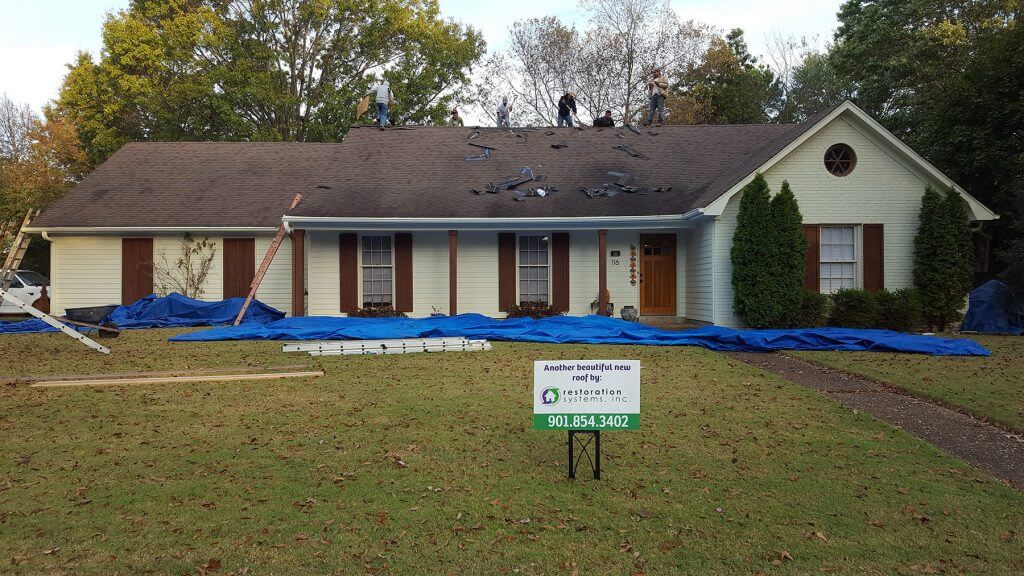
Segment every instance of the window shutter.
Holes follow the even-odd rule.
[[[863,284],[865,290],[869,292],[878,292],[884,288],[884,235],[883,224],[863,224],[863,267],[864,271]]]
[[[498,301],[499,311],[505,312],[516,303],[516,233],[498,233]]]
[[[359,276],[358,271],[358,236],[354,233],[342,233],[339,238],[340,272],[339,280],[340,300],[340,312],[349,313],[359,309],[358,296],[359,292],[358,285]]]
[[[395,281],[394,283],[395,309],[402,312],[413,312],[413,296],[412,233],[395,233],[394,238],[394,255],[395,259],[394,266]]]
[[[817,225],[807,225],[806,223],[803,227],[804,236],[807,241],[807,250],[805,258],[805,275],[804,286],[805,290],[816,292],[820,291],[820,227]]]
[[[551,273],[552,280],[551,289],[551,304],[557,310],[563,312],[569,312],[569,257],[570,237],[569,233],[553,233],[551,237],[552,262]]]

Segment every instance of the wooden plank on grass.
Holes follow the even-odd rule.
[[[291,378],[318,377],[323,376],[324,371],[255,373],[245,374],[176,376],[141,378],[118,378],[87,380],[59,380],[38,382],[30,385],[30,387],[37,388],[131,385],[142,384],[173,383],[212,382],[263,380]]]
[[[18,377],[12,377],[0,379],[0,384],[21,383],[27,383],[58,380],[83,380],[106,379],[130,377],[181,376],[200,374],[211,374],[238,373],[246,371],[258,372],[277,371],[298,371],[313,368],[307,364],[290,364],[286,365],[262,366],[247,366],[216,368],[205,368],[153,371],[135,371],[93,374],[57,374],[29,375]]]

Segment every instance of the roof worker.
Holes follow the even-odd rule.
[[[658,114],[658,125],[664,124],[665,118],[665,103],[668,93],[668,81],[662,74],[660,69],[655,69],[652,73],[652,78],[648,85],[648,91],[650,95],[650,109],[646,120],[643,126],[648,126],[653,122],[656,110]]]
[[[510,128],[510,114],[512,110],[512,106],[508,101],[508,97],[503,97],[501,102],[497,107],[497,124],[499,128]]]
[[[377,124],[381,130],[385,130],[388,120],[388,115],[389,107],[394,100],[394,96],[390,88],[389,82],[384,78],[371,91],[370,96],[375,96],[375,100],[377,109]]]
[[[614,127],[615,123],[612,117],[612,110],[605,110],[604,115],[595,120],[594,125],[596,127]]]
[[[454,126],[464,126],[464,122],[458,112],[457,108],[453,108],[451,112],[449,121],[449,125]]]
[[[575,94],[572,92],[567,92],[558,100],[558,111],[557,126],[561,128],[564,124],[569,127],[573,127],[573,118],[577,113]]]

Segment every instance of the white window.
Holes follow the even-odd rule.
[[[857,266],[855,239],[855,226],[821,226],[820,231],[820,292],[825,293],[833,293],[842,288],[851,289],[855,287],[856,270]]]
[[[361,268],[362,276],[362,307],[366,308],[393,305],[393,266],[392,237],[387,234],[377,236],[362,236]]]
[[[549,303],[549,245],[548,236],[519,236],[519,267],[519,304],[539,302],[545,304]]]

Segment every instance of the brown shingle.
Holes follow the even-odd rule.
[[[473,142],[495,148],[488,160],[465,161],[482,150],[466,143],[472,128],[422,127],[382,131],[369,128],[352,129],[343,144],[198,142],[127,144],[35,222],[41,228],[74,226],[149,227],[223,227],[276,226],[296,191],[304,194],[304,200],[292,214],[302,216],[357,217],[432,217],[436,218],[618,216],[681,214],[708,204],[810,127],[818,118],[796,125],[667,126],[636,134],[625,128],[529,129],[512,132],[484,128]],[[527,166],[546,180],[523,187],[558,187],[558,193],[517,203],[512,192],[473,194]],[[615,198],[589,199],[579,188],[596,187],[609,180],[609,170],[636,174],[640,187],[673,187],[671,193],[618,194]],[[647,158],[634,158],[614,146],[627,144]],[[567,148],[550,147],[564,140]]]

